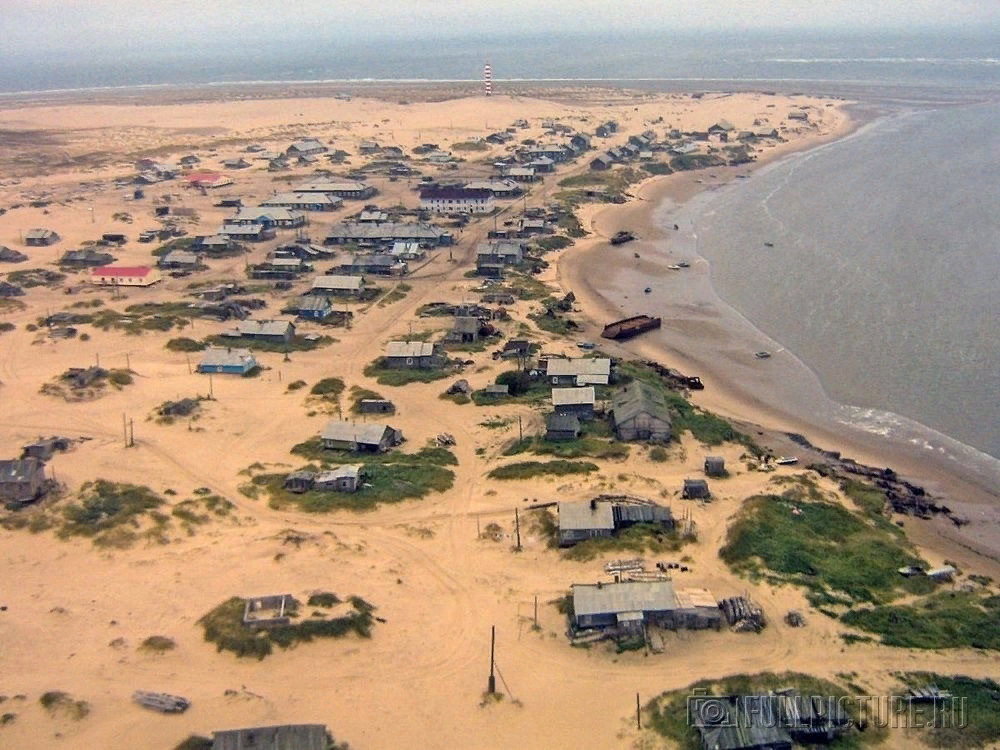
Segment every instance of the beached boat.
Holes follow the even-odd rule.
[[[765,243],[764,241],[764,246],[769,248],[773,248],[774,246],[773,242],[767,241]]]
[[[606,325],[601,334],[603,338],[619,340],[628,339],[648,331],[660,328],[662,322],[660,317],[652,317],[645,315],[639,315],[616,321]]]
[[[684,268],[689,268],[691,264],[687,261],[679,261],[677,264],[678,267],[683,269]]]
[[[768,351],[762,350],[755,352],[754,356],[758,359],[767,359],[771,357],[771,353]]]
[[[616,233],[610,240],[610,244],[615,245],[625,244],[636,239],[636,235],[629,231],[622,230]]]
[[[784,457],[784,456],[775,460],[776,465],[793,465],[798,463],[798,457]]]
[[[182,697],[164,693],[141,691],[135,691],[132,696],[133,700],[141,706],[164,713],[181,713],[187,710],[191,703],[186,699]]]
[[[682,270],[682,267],[678,264],[671,264],[673,265],[669,265],[666,267],[670,270]]]

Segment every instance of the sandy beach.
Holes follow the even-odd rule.
[[[743,445],[712,447],[734,469],[708,503],[681,500],[683,479],[701,475],[706,448],[686,434],[661,462],[636,445],[625,459],[602,459],[593,474],[501,481],[488,478],[518,434],[544,431],[544,412],[530,404],[460,405],[439,397],[457,376],[480,389],[512,365],[490,357],[492,348],[461,354],[474,362],[448,379],[395,387],[378,384],[365,370],[390,340],[441,335],[451,321],[417,314],[423,304],[476,300],[475,247],[494,226],[493,218],[472,220],[404,280],[378,279],[381,297],[347,305],[355,315],[349,329],[298,321],[298,333],[328,334],[336,341],[312,351],[258,354],[263,370],[258,378],[216,376],[198,419],[159,423],[155,411],[166,400],[208,395],[207,377],[190,370],[199,355],[166,349],[170,338],[217,335],[231,325],[199,318],[186,328],[133,334],[81,324],[76,338],[51,339],[37,319],[82,302],[120,311],[131,304],[192,300],[190,284],[246,279],[245,267],[295,235],[287,230],[243,256],[211,260],[206,271],[114,295],[71,273],[57,284],[30,288],[1,314],[15,328],[0,335],[0,395],[5,423],[0,454],[12,458],[38,436],[67,435],[74,444],[48,464],[66,495],[42,502],[42,512],[59,513],[84,483],[98,478],[147,486],[164,498],[164,512],[202,491],[232,502],[233,511],[192,528],[172,519],[161,533],[120,549],[46,530],[0,529],[6,584],[0,587],[0,712],[16,716],[0,728],[2,746],[84,748],[120,746],[169,750],[189,735],[251,725],[318,722],[355,748],[652,747],[651,736],[634,731],[634,703],[703,678],[743,672],[796,670],[827,678],[850,671],[871,692],[890,690],[899,670],[934,670],[977,677],[996,675],[995,656],[972,648],[937,652],[843,643],[841,622],[810,610],[802,589],[740,579],[717,556],[733,516],[745,500],[804,470],[790,465],[768,473],[744,470]],[[779,159],[844,136],[860,125],[841,101],[759,94],[689,95],[555,87],[487,98],[455,90],[351,92],[285,90],[282,98],[237,89],[211,102],[203,91],[167,104],[140,98],[67,102],[26,98],[0,107],[0,244],[29,254],[29,261],[2,270],[55,269],[58,256],[107,232],[124,231],[130,242],[113,250],[120,264],[149,264],[154,246],[135,242],[138,231],[155,226],[155,206],[193,208],[185,224],[190,235],[213,234],[233,210],[216,205],[220,195],[186,188],[181,178],[147,186],[141,201],[115,179],[133,176],[137,159],[199,156],[198,169],[226,171],[235,183],[218,191],[251,204],[316,175],[312,164],[273,174],[263,164],[228,172],[220,165],[254,144],[280,152],[297,138],[316,137],[349,154],[338,174],[363,165],[362,140],[411,149],[430,142],[465,157],[455,168],[420,163],[420,170],[437,178],[482,179],[513,145],[463,151],[454,147],[526,119],[516,138],[547,142],[547,120],[588,132],[612,117],[621,128],[601,149],[647,129],[699,130],[726,119],[738,130],[783,124],[783,141],[759,145],[754,164],[656,176],[628,188],[633,199],[622,205],[586,203],[576,211],[587,236],[553,255],[537,279],[576,296],[572,318],[582,327],[571,339],[546,333],[531,322],[539,300],[517,300],[497,326],[506,338],[528,337],[546,352],[575,355],[577,338],[597,341],[602,325],[622,312],[615,285],[632,272],[654,280],[666,275],[654,213]],[[523,509],[533,502],[583,500],[605,490],[641,495],[692,515],[699,531],[680,581],[726,597],[747,590],[764,609],[771,625],[758,635],[721,632],[669,632],[664,654],[573,648],[566,642],[566,619],[552,604],[574,584],[607,579],[601,558],[577,563],[550,549]],[[317,435],[336,408],[288,385],[334,376],[392,399],[397,411],[387,421],[404,432],[406,452],[415,452],[442,432],[454,435],[455,477],[450,489],[360,512],[307,513],[247,494],[248,466],[286,473],[305,463],[289,449]],[[997,498],[940,465],[851,430],[817,424],[756,397],[728,372],[729,335],[709,300],[681,300],[662,331],[625,345],[600,343],[613,356],[648,358],[703,377],[707,389],[692,395],[694,403],[732,419],[780,456],[793,450],[782,431],[800,432],[816,445],[876,466],[891,466],[936,494],[992,512]],[[372,638],[318,639],[255,661],[220,652],[204,639],[198,619],[227,598],[317,591],[360,596],[378,608]],[[989,525],[956,530],[947,522],[895,517],[925,560],[1000,579]],[[68,369],[97,363],[133,371],[133,383],[72,404],[40,389]],[[417,178],[370,177],[379,195],[311,218],[304,230],[317,243],[332,224],[360,211],[364,203],[415,208]],[[504,204],[500,220],[552,201],[563,177],[588,173],[587,155]],[[161,716],[129,702],[137,688],[185,695],[193,705],[183,716]],[[38,697],[57,689],[89,704],[83,719],[41,707]],[[504,700],[484,702],[492,625]],[[309,283],[297,280],[291,289],[258,290],[271,318]],[[51,247],[25,248],[23,234],[34,227],[54,228],[63,239]],[[138,647],[153,634],[172,638],[176,647],[159,654]],[[611,253],[606,239],[623,227],[641,239]],[[790,608],[808,612],[808,628],[789,628],[781,619]],[[718,350],[712,358],[692,355],[683,344],[694,337]],[[819,478],[821,492],[848,507],[835,481]],[[134,422],[135,447],[123,447],[123,418]],[[810,112],[808,127],[784,120],[791,109]],[[913,738],[899,732],[884,747],[912,748]],[[515,552],[515,508],[520,509],[522,551]],[[349,257],[342,249],[337,260],[317,262],[319,273]],[[495,538],[477,534],[489,522],[500,526]]]

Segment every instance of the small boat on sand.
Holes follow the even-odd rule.
[[[765,247],[769,248],[773,248],[774,246],[773,242],[767,241],[765,241],[764,244]]]
[[[787,457],[783,456],[776,459],[775,462],[778,465],[793,465],[798,463],[798,457]]]
[[[687,261],[680,261],[676,264],[681,268],[689,268],[691,264]]]
[[[764,350],[755,352],[754,356],[758,359],[767,359],[771,357],[771,352]]]
[[[143,691],[135,691],[132,697],[135,702],[144,707],[163,713],[183,713],[190,706],[190,702],[185,698],[164,693]]]
[[[678,264],[671,264],[673,265],[669,265],[666,267],[670,270],[681,270],[682,268],[683,267]]]

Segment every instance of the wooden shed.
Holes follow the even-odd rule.
[[[703,479],[685,479],[682,494],[683,499],[706,499],[711,497],[707,481]]]
[[[706,476],[715,477],[723,477],[727,475],[724,458],[716,456],[709,456],[704,459],[704,472]]]

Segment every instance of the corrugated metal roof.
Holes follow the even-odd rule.
[[[331,470],[318,473],[315,477],[315,482],[319,484],[334,482],[340,479],[349,478],[356,480],[359,479],[362,468],[360,463],[355,465],[344,465]]]
[[[588,404],[593,405],[595,401],[595,389],[591,386],[579,388],[553,388],[551,394],[552,404],[556,407],[560,406]]]
[[[570,358],[568,359],[551,359],[547,361],[546,375],[551,376],[567,376],[590,375],[609,377],[610,373],[610,358]]]
[[[213,733],[212,750],[326,750],[329,745],[325,725],[315,724],[311,725],[286,725],[221,731]]]
[[[678,601],[671,581],[639,581],[601,584],[573,584],[574,613],[577,617],[585,615],[612,614],[634,611],[666,611],[678,609]]]
[[[336,196],[323,193],[309,192],[286,192],[274,196],[264,201],[261,201],[260,206],[265,207],[288,205],[301,205],[305,204],[316,205],[326,205],[338,206],[342,204],[343,200]]]
[[[363,423],[359,424],[340,420],[331,420],[325,427],[321,433],[321,439],[326,440],[367,445],[378,445],[387,431],[392,428],[385,424]]]
[[[432,343],[415,341],[411,342],[403,341],[393,341],[386,344],[385,356],[394,358],[398,357],[415,358],[432,356],[434,352],[434,347]]]
[[[343,290],[355,291],[361,289],[363,285],[363,277],[359,276],[337,275],[323,275],[315,278],[312,283],[312,289]]]
[[[252,354],[248,349],[244,349],[208,348],[203,354],[200,364],[202,366],[240,366],[248,364],[252,367],[257,364],[256,360]]]
[[[149,275],[153,269],[148,266],[138,266],[134,267],[118,266],[105,266],[92,269],[92,275],[106,277],[132,277],[141,278]]]
[[[294,330],[294,325],[288,321],[270,320],[246,320],[237,322],[234,330],[238,331],[240,335],[257,335],[282,336],[286,334],[290,327]]]
[[[294,192],[305,193],[326,193],[349,192],[362,192],[371,188],[368,184],[360,181],[346,180],[338,180],[303,184],[294,186]]]
[[[593,509],[590,502],[566,502],[558,504],[558,522],[560,530],[614,530],[613,505],[604,501],[595,503]]]
[[[709,590],[705,588],[687,588],[676,591],[677,598],[682,609],[690,609],[698,607],[714,609],[718,609],[718,602]]]
[[[5,482],[20,482],[29,481],[32,476],[41,470],[43,466],[39,460],[34,458],[30,458],[22,460],[4,460],[0,461],[0,481]]]

